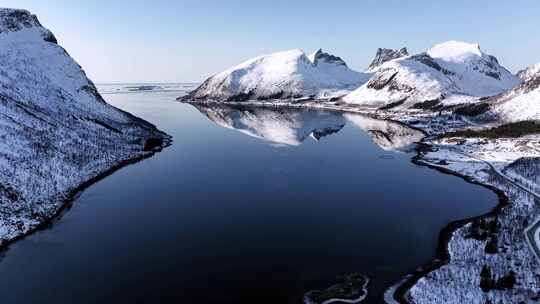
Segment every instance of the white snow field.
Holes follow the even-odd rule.
[[[169,137],[149,123],[107,104],[97,92],[96,88],[80,67],[57,42],[53,34],[41,25],[35,15],[24,10],[0,9],[0,243],[4,243],[28,233],[54,216],[71,197],[74,191],[86,183],[126,161],[151,155],[153,151],[167,144]]]

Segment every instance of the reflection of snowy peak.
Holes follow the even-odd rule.
[[[408,151],[414,148],[414,144],[420,141],[425,136],[422,132],[408,127],[403,124],[391,121],[374,119],[367,116],[349,113],[343,115],[346,119],[371,135],[374,142],[380,147],[385,150]]]
[[[52,33],[41,26],[36,16],[24,10],[0,9],[0,134],[2,139],[0,143],[0,240],[9,240],[27,232],[52,216],[58,211],[68,194],[82,184],[126,160],[146,155],[156,146],[161,146],[166,135],[156,129],[153,125],[109,105],[105,102],[79,65],[57,43]]]
[[[379,120],[358,114],[350,113],[345,114],[334,112],[280,108],[279,109],[221,104],[192,104],[213,122],[223,127],[236,130],[250,136],[285,145],[299,145],[309,136],[318,141],[323,137],[337,133],[349,122],[359,127],[372,136],[374,142],[384,150],[392,150],[407,151],[424,137],[423,133],[399,123],[386,120]]]
[[[375,71],[378,67],[387,62],[391,60],[407,56],[409,55],[407,50],[406,48],[402,48],[398,50],[397,49],[393,49],[379,48],[376,53],[376,55],[374,59],[368,68],[368,71]]]
[[[198,88],[181,99],[188,101],[195,100],[239,101],[251,100],[284,99],[306,97],[318,97],[322,98],[346,94],[347,90],[355,89],[367,80],[368,75],[350,70],[341,58],[325,53],[320,50],[308,57],[301,50],[295,49],[254,58],[239,65],[209,78]]]
[[[299,145],[307,138],[311,135],[317,140],[326,135],[338,132],[345,126],[346,121],[341,115],[332,113],[306,110],[300,111],[296,110],[260,108],[218,105],[209,106],[202,104],[193,105],[202,113],[206,115],[213,122],[223,127],[236,130],[253,137],[260,138],[271,142],[288,145]]]
[[[497,120],[503,122],[514,122],[528,120],[540,120],[540,63],[521,72],[520,75],[524,82],[512,89],[508,91],[484,100],[477,107],[483,109],[483,113],[479,113],[479,117],[484,119]]]
[[[444,105],[497,94],[509,89],[519,84],[520,80],[499,64],[496,58],[482,52],[477,44],[469,44],[461,42],[449,41],[435,46],[424,53],[392,60],[380,66],[374,76],[365,84],[344,98],[346,102],[376,107],[389,108],[432,108]]]

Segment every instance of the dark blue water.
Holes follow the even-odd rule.
[[[217,125],[192,106],[174,102],[174,92],[106,95],[107,101],[154,123],[174,137],[174,145],[147,160],[124,168],[86,190],[68,211],[49,229],[35,234],[11,246],[0,262],[0,298],[3,303],[300,303],[304,292],[316,288],[325,288],[339,275],[354,272],[364,273],[371,277],[369,303],[380,303],[385,289],[434,256],[439,231],[449,221],[484,213],[498,202],[495,194],[485,189],[410,162],[411,154],[387,151],[374,144],[373,137],[387,149],[399,139],[364,126],[370,133],[358,127],[354,118],[319,112],[260,112],[241,109],[222,110],[212,118],[225,126],[240,128],[242,132]]]

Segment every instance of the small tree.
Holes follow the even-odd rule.
[[[488,265],[484,265],[480,274],[480,288],[485,292],[489,292],[494,286],[494,280],[490,269]]]
[[[485,253],[490,254],[496,254],[498,251],[498,239],[496,235],[493,235],[486,244],[485,249]]]
[[[516,283],[516,276],[514,271],[510,271],[509,273],[498,280],[496,284],[496,288],[499,289],[512,289]]]

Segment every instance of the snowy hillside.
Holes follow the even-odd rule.
[[[392,108],[409,108],[432,109],[445,105],[474,100],[480,97],[495,95],[512,88],[520,83],[520,79],[500,65],[495,57],[483,53],[478,45],[454,41],[451,41],[436,45],[424,53],[392,60],[381,65],[375,74],[367,83],[348,95],[344,97],[344,102],[387,109]]]
[[[521,72],[520,77],[525,81],[518,86],[508,91],[493,97],[483,100],[483,104],[489,106],[483,108],[486,111],[477,117],[490,120],[496,120],[502,122],[514,122],[528,120],[540,120],[540,63]]]
[[[350,70],[341,58],[325,53],[320,50],[308,56],[301,50],[295,49],[254,58],[223,72],[209,78],[198,88],[181,99],[185,101],[199,100],[234,101],[299,98],[308,97],[329,98],[335,96],[341,96],[358,87],[368,79],[370,75]]]
[[[146,122],[107,104],[97,92],[96,88],[78,64],[57,43],[53,34],[41,26],[36,17],[25,10],[0,9],[0,227],[0,244],[27,233],[56,214],[76,188],[130,159],[147,156],[169,142],[168,136]]]
[[[346,125],[346,120],[341,115],[327,112],[304,110],[303,111],[282,109],[276,110],[268,108],[232,106],[224,105],[217,105],[193,104],[197,109],[215,123],[226,128],[236,130],[250,136],[258,138],[274,143],[295,146],[299,145],[310,136],[318,141],[324,136],[338,132]]]

